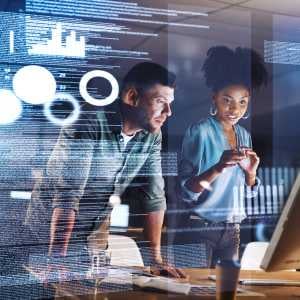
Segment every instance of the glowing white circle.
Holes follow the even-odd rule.
[[[54,77],[50,71],[43,67],[35,65],[29,65],[19,69],[13,78],[13,89],[16,96],[25,102],[34,105],[43,104],[49,101],[53,100],[56,90],[56,82]]]
[[[71,124],[77,120],[80,114],[80,106],[76,99],[71,95],[67,93],[59,92],[60,93],[56,93],[56,94],[53,101],[50,101],[44,104],[44,113],[45,115],[48,119],[50,121],[56,125],[63,126]],[[51,106],[55,100],[59,100],[57,99],[70,102],[73,106],[74,107],[73,111],[70,116],[69,116],[65,119],[57,118],[52,114],[51,110]]]
[[[108,105],[112,103],[117,99],[119,92],[119,86],[117,81],[113,75],[105,71],[101,70],[93,70],[83,75],[83,76],[80,81],[79,87],[80,93],[83,98],[87,102],[90,104],[97,106],[104,106]],[[103,99],[97,99],[90,96],[87,90],[87,85],[90,80],[96,77],[101,77],[109,81],[111,85],[112,90],[110,95]]]
[[[5,89],[0,89],[0,100],[1,98],[0,105],[0,124],[9,124],[13,122],[17,119],[18,119],[22,112],[22,104],[21,102],[15,95],[12,91]]]

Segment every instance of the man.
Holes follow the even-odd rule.
[[[161,172],[161,160],[160,156],[161,144],[161,127],[171,114],[170,106],[174,99],[175,75],[156,63],[145,62],[134,66],[125,77],[120,93],[121,99],[120,103],[99,111],[86,111],[78,122],[62,129],[59,137],[48,162],[46,173],[41,183],[36,185],[28,212],[27,220],[35,239],[49,241],[48,253],[50,260],[66,257],[71,249],[83,248],[86,244],[90,255],[94,255],[101,250],[106,249],[110,214],[111,210],[110,200],[121,197],[125,190],[134,182],[138,187],[138,197],[142,204],[145,214],[145,220],[144,229],[145,237],[149,242],[152,265],[155,269],[177,277],[184,276],[181,271],[171,267],[163,262],[160,249],[161,231],[166,205],[164,190],[164,184]]]

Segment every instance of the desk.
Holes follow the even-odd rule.
[[[74,292],[76,285],[80,286],[80,282],[75,283],[65,283],[56,285],[57,296],[56,299],[69,299],[100,300],[122,300],[129,299],[158,300],[175,299],[173,300],[186,299],[214,299],[214,297],[184,296],[185,295],[165,294],[156,292],[136,291],[121,292],[104,294],[99,294],[96,288],[92,288],[88,291],[88,295],[76,296]],[[243,300],[252,299],[280,299],[284,300],[289,299],[300,299],[300,287],[296,287],[252,286],[239,286],[246,290],[265,294],[267,297],[250,296],[252,297],[244,296],[240,296],[237,298]],[[267,273],[260,271],[241,271],[241,278],[263,278],[299,280],[300,282],[300,272],[291,272],[287,271],[281,272]],[[190,277],[190,283],[200,284],[211,283],[208,279],[208,275],[213,275],[215,270],[201,269],[186,269],[185,271]]]

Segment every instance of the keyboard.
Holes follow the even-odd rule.
[[[138,276],[134,276],[133,279],[133,284],[143,289],[145,288],[149,288],[162,291],[169,293],[173,293],[189,295],[198,296],[212,296],[216,295],[216,288],[215,284],[201,284],[199,285],[179,282],[173,279],[164,277],[154,277]],[[238,294],[249,294],[248,292],[242,289],[238,288],[237,291]]]
[[[249,285],[268,286],[300,286],[300,281],[291,280],[279,279],[272,279],[254,278],[251,278],[247,279],[239,279],[239,284],[244,285]],[[216,281],[216,276],[214,275],[210,275],[207,277],[211,280]]]
[[[216,286],[214,285],[191,285],[191,288],[188,295],[201,296],[212,296],[216,295]],[[237,294],[241,295],[248,292],[243,290],[243,289],[238,288],[237,290]]]
[[[300,286],[300,281],[287,280],[281,279],[256,279],[253,278],[249,279],[241,279],[239,282],[240,284],[245,285],[251,285],[270,286]]]

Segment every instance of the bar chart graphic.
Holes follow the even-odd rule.
[[[51,29],[51,39],[47,40],[46,39],[46,43],[41,43],[33,44],[28,50],[28,55],[39,55],[56,56],[73,57],[84,58],[85,56],[86,45],[84,36],[80,36],[78,41],[76,36],[76,32],[73,30],[71,30],[69,35],[67,35],[65,39],[65,44],[63,41],[63,33],[64,31],[61,23],[58,22],[55,27]]]
[[[9,50],[10,54],[13,54],[14,52],[14,32],[15,31],[11,30],[9,32]]]

